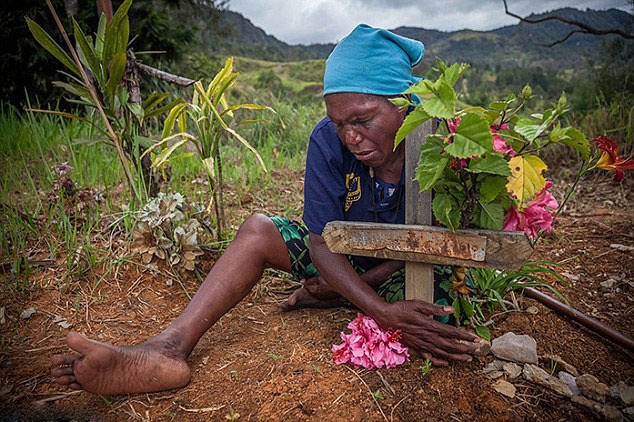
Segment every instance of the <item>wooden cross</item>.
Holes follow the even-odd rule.
[[[322,234],[331,252],[406,261],[405,299],[416,299],[433,303],[434,293],[434,277],[433,264],[458,265],[458,266],[509,269],[519,269],[532,253],[533,249],[528,239],[523,232],[480,230],[459,230],[453,233],[449,229],[432,226],[432,201],[431,192],[420,192],[418,183],[415,179],[415,170],[420,153],[420,147],[427,135],[433,132],[432,121],[427,121],[410,134],[406,141],[405,163],[406,181],[406,225],[356,222],[333,221],[327,224]]]

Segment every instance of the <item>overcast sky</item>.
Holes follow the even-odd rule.
[[[230,0],[229,8],[240,13],[267,33],[289,44],[302,44],[335,42],[344,37],[359,23],[391,29],[401,26],[413,26],[450,31],[463,29],[488,30],[517,23],[516,19],[505,15],[502,0]],[[631,12],[626,0],[508,0],[510,11],[523,16],[563,7],[600,9],[617,8]]]

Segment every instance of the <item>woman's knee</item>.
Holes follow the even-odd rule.
[[[254,238],[254,240],[265,240],[277,233],[277,228],[270,218],[265,215],[257,213],[254,213],[243,222],[239,229],[236,237],[245,237]]]

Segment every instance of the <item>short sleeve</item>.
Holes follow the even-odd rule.
[[[328,127],[321,122],[315,129],[311,135],[308,148],[304,184],[304,205],[303,220],[310,232],[321,235],[326,224],[331,221],[338,220],[344,220],[344,214],[343,205],[346,193],[343,161],[342,146],[333,128]]]

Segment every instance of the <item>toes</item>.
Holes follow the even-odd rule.
[[[66,338],[66,342],[70,348],[79,353],[83,355],[87,355],[90,351],[94,349],[95,342],[90,340],[84,336],[76,332],[70,331]]]
[[[56,354],[51,356],[50,359],[53,366],[70,365],[72,365],[74,362],[78,357],[77,356],[67,355]]]
[[[83,389],[81,385],[79,383],[75,382],[68,384],[68,387],[74,390],[81,390]]]
[[[51,375],[54,377],[59,377],[67,375],[73,375],[73,367],[56,367],[51,370]]]
[[[55,377],[55,381],[58,383],[62,385],[71,385],[69,384],[77,383],[77,381],[74,375],[64,375],[59,377]]]

